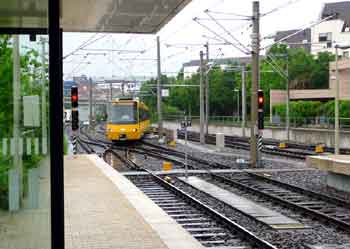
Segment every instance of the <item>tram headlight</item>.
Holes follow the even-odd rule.
[[[132,129],[132,132],[137,132],[137,128],[133,128],[135,129]]]

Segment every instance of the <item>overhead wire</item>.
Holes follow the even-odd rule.
[[[161,36],[167,38],[163,39],[163,42],[165,42],[169,39],[174,35],[181,31],[183,31],[186,27],[188,28],[192,22],[192,19],[194,18],[190,18],[189,20],[182,25],[177,30],[173,32],[168,35]],[[216,0],[213,4],[208,7],[210,8],[220,5],[225,0]],[[200,11],[195,12],[192,16],[194,15],[195,16],[202,12],[204,10],[202,9],[198,10]],[[218,3],[221,2],[220,4]],[[201,0],[197,0],[199,1]]]
[[[91,36],[85,41],[75,49],[69,53],[64,56],[63,55],[63,60],[72,55],[79,50],[80,50],[81,46],[82,47],[95,37],[97,35],[96,33]]]
[[[226,12],[214,11],[208,9],[207,11],[214,14],[225,15],[229,15],[241,17],[249,18],[253,17],[250,15],[246,15],[235,13]]]
[[[207,10],[205,13],[221,28],[236,42],[240,45],[243,50],[247,50],[246,51],[248,54],[252,52],[244,45],[229,31],[221,24],[211,15],[210,15]]]
[[[105,34],[97,38],[92,41],[91,41],[94,36],[97,36],[97,34],[94,34],[94,35],[87,40],[87,41],[80,45],[80,46],[70,53],[69,53],[61,58],[64,60],[75,53],[76,52],[96,42],[109,35],[107,34]]]
[[[298,2],[302,0],[290,0],[281,5],[272,9],[269,11],[263,14],[261,14],[261,17],[263,17],[278,11],[289,6]]]
[[[201,23],[195,18],[193,20],[198,23],[198,24],[206,29],[215,35],[222,39],[222,41],[224,41],[230,44],[234,47],[241,52],[245,54],[249,54],[251,52],[248,52],[238,46],[227,39],[221,35],[220,35],[216,32],[205,25]]]

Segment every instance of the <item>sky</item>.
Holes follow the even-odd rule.
[[[160,37],[161,43],[162,73],[174,76],[181,68],[183,63],[199,58],[199,52],[206,49],[200,45],[209,42],[210,46],[210,57],[213,59],[246,55],[231,45],[222,45],[223,41],[218,41],[217,33],[224,39],[236,44],[235,38],[249,50],[251,30],[250,26],[251,22],[240,16],[231,13],[247,16],[252,16],[252,0],[193,0],[187,6],[156,35],[112,34],[72,33],[64,33],[63,55],[65,56],[64,63],[64,79],[70,79],[74,76],[86,75],[90,77],[121,78],[135,78],[156,76],[157,69],[156,36]],[[335,0],[260,0],[261,14],[272,12],[261,18],[261,27],[262,47],[269,45],[271,41],[267,37],[280,30],[303,28],[318,19],[323,6],[325,2],[339,2]],[[113,52],[102,53],[83,50],[79,50],[72,54],[81,45],[89,39],[92,43],[85,49],[108,49],[129,50],[123,53]],[[203,12],[208,9],[212,17],[218,20],[220,27]],[[199,21],[204,27],[192,20],[197,17]],[[226,31],[233,34],[233,39]]]

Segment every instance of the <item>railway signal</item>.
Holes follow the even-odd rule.
[[[258,90],[258,135],[257,139],[258,163],[257,161],[258,167],[260,167],[262,166],[261,157],[261,151],[263,148],[263,138],[264,120],[264,94],[262,90]]]
[[[72,109],[74,108],[78,108],[78,87],[76,86],[72,86],[71,89],[71,101]]]
[[[77,152],[77,132],[79,128],[79,121],[78,102],[78,88],[77,86],[73,86],[71,89],[71,105],[72,109],[71,111],[72,129],[72,140],[73,150],[73,154],[76,154]]]
[[[264,128],[264,94],[262,90],[258,90],[258,128],[259,130],[263,130]]]

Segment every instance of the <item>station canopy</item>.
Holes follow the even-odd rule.
[[[121,33],[135,33],[152,34],[156,33],[185,7],[191,0],[61,0],[61,27],[64,32],[98,32]],[[48,0],[0,0],[0,28],[11,28],[18,29],[22,28],[39,29],[46,29],[48,25],[47,13],[48,9]]]

